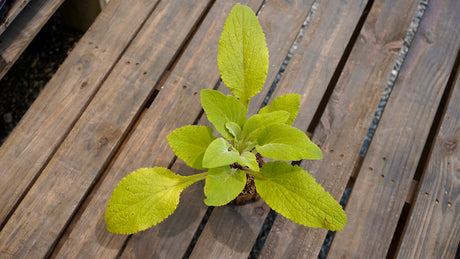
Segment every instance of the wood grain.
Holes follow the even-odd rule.
[[[365,2],[347,1],[338,6],[331,1],[322,1],[302,40],[299,42],[298,49],[294,54],[283,77],[272,98],[285,93],[297,92],[303,95],[299,116],[294,125],[305,131],[310,123],[305,121],[305,113],[311,112],[311,118],[320,102],[320,98],[309,103],[305,101],[310,94],[322,96],[326,90],[329,80],[320,81],[321,78],[331,77],[341,57],[365,6]],[[259,232],[252,229],[260,229],[269,210],[267,205],[254,204],[234,209],[229,206],[215,208],[190,258],[211,258],[221,256],[240,258],[247,258]],[[225,222],[233,222],[232,225],[244,225],[251,221],[251,228],[241,228],[236,235],[235,231],[216,231],[220,229],[227,229],[232,227]],[[254,211],[264,209],[264,213],[260,213],[256,222],[254,218]],[[235,236],[245,237],[243,247]],[[299,10],[304,10],[304,16],[308,12],[309,6],[305,5]],[[213,238],[227,242],[212,242]],[[318,68],[333,68],[322,71]],[[257,224],[257,228],[253,225]]]
[[[316,179],[336,200],[340,199],[351,175],[358,163],[360,150],[379,101],[397,57],[398,50],[402,45],[403,39],[417,5],[418,1],[382,1],[374,2],[361,31],[333,92],[329,102],[314,132],[313,141],[321,146],[324,158],[320,161],[303,161],[301,166],[312,174]],[[325,229],[313,229],[296,224],[278,214],[261,254],[261,258],[313,258],[317,257],[327,232]]]
[[[422,183],[418,192],[416,200],[410,215],[407,228],[398,253],[398,258],[455,258],[457,247],[460,242],[460,223],[459,219],[460,211],[460,153],[459,149],[460,135],[460,79],[457,72],[457,81],[455,85],[439,132],[436,139],[427,168],[422,180]]]
[[[37,0],[33,1],[25,7],[15,20],[4,33],[0,35],[0,55],[4,62],[0,66],[0,80],[4,76],[13,65],[29,44],[34,38],[43,26],[62,4],[64,0]]]
[[[24,194],[54,153],[99,88],[102,82],[130,41],[155,5],[155,2],[129,1],[113,0],[99,16],[95,23],[82,38],[78,44],[37,98],[14,130],[0,148],[0,187],[1,191],[0,196],[0,226],[4,224],[5,219]],[[118,17],[131,16],[129,24]]]
[[[453,0],[431,2],[428,6],[421,23],[396,82],[362,166],[345,210],[348,216],[348,222],[344,230],[336,233],[328,255],[332,258],[344,257],[363,258],[382,258],[386,256],[391,241],[408,192],[432,123],[456,57],[451,53],[457,53],[460,46],[460,35],[458,31],[460,2]]]
[[[17,0],[15,1],[11,1],[12,3],[4,19],[2,24],[0,24],[0,34],[2,34],[9,26],[21,12],[25,7],[29,4],[30,0]]]
[[[118,256],[125,244],[128,236],[109,233],[106,229],[104,218],[105,207],[112,192],[121,179],[131,172],[141,167],[163,166],[167,168],[174,158],[174,154],[167,144],[166,136],[176,128],[194,123],[201,111],[199,93],[201,89],[213,89],[219,80],[219,73],[215,58],[217,54],[219,37],[226,17],[236,1],[219,0],[214,3],[204,20],[171,72],[131,137],[95,189],[90,195],[60,243],[60,248],[53,253],[53,257],[62,258],[86,256],[92,257],[111,258]],[[192,237],[207,209],[203,202],[203,185],[192,185],[183,193],[177,212],[155,227],[132,236],[123,257],[147,257],[159,257],[180,258],[185,252]],[[182,163],[175,163],[172,170],[180,174],[187,175],[197,172]],[[257,10],[263,1],[250,1],[250,5],[253,9]],[[243,4],[249,3],[239,1]]]
[[[181,48],[190,32],[206,11],[210,1],[204,0],[184,3],[184,1],[162,1],[146,21],[144,26],[124,54],[62,144],[2,230],[0,234],[0,255],[37,258],[45,256],[52,247],[89,189],[105,167],[136,117],[141,112],[155,85]]]

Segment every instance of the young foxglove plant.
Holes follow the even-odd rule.
[[[297,94],[288,94],[277,98],[269,105],[263,108],[256,114],[247,118],[248,106],[251,98],[260,92],[265,82],[268,69],[268,52],[263,31],[255,15],[249,7],[236,4],[227,17],[219,43],[218,64],[223,82],[229,88],[234,96],[227,96],[215,90],[201,90],[201,102],[207,117],[221,136],[214,136],[211,127],[189,125],[175,130],[168,135],[167,140],[174,153],[189,166],[204,172],[189,176],[183,176],[173,173],[169,169],[160,167],[138,169],[127,176],[119,183],[107,205],[105,219],[109,231],[114,233],[129,234],[144,230],[162,221],[174,212],[178,205],[181,192],[190,185],[201,180],[205,180],[204,192],[206,196],[205,204],[209,206],[222,206],[234,200],[244,189],[249,176],[253,180],[258,194],[274,210],[295,222],[313,228],[324,228],[335,231],[343,229],[346,222],[346,216],[342,208],[315,180],[307,171],[286,161],[296,161],[304,159],[322,159],[322,154],[319,148],[300,130],[291,126],[297,115],[301,96]],[[275,161],[264,163],[263,156]]]

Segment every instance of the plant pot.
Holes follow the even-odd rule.
[[[243,190],[231,203],[232,204],[239,205],[243,205],[257,201],[260,199],[260,195],[257,192],[256,187],[254,183],[254,177],[248,174],[246,174],[247,180],[246,184]],[[264,163],[263,156],[257,153],[256,156],[259,166],[261,169]]]

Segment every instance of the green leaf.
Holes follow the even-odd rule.
[[[319,228],[325,228],[329,230],[336,231],[343,229],[346,223],[347,219],[346,215],[339,203],[315,181],[313,177],[301,168],[297,166],[293,166],[288,163],[279,161],[266,163],[261,169],[259,176],[255,176],[254,180],[257,191],[267,204],[276,211],[295,222],[308,227]]]
[[[203,126],[196,126],[190,125],[177,129],[170,133],[167,137],[168,142],[171,148],[178,157],[186,162],[186,164],[193,168],[201,170],[204,169],[202,166],[203,157],[206,150],[209,145],[216,137],[211,133],[213,132],[212,128]]]
[[[246,151],[242,153],[237,162],[242,166],[246,166],[252,170],[258,172],[259,170],[259,166],[256,157],[253,153],[249,151]]]
[[[321,151],[303,132],[298,129],[285,124],[271,124],[259,131],[257,135],[257,142],[256,149],[259,153],[268,158],[283,160],[292,160],[294,161],[304,159],[321,159],[322,155]]]
[[[225,138],[230,140],[234,138],[227,129],[225,124],[228,122],[233,122],[237,124],[241,129],[246,121],[246,108],[237,100],[231,96],[227,96],[215,90],[210,90],[206,89],[201,91],[201,100],[203,108],[206,113],[208,119],[214,126],[219,133]]]
[[[244,125],[242,135],[248,137],[249,139],[252,135],[256,135],[258,131],[267,126],[273,124],[281,124],[285,123],[288,119],[290,115],[289,112],[285,111],[276,111],[274,112],[262,114],[257,114],[250,117]]]
[[[269,60],[268,52],[265,40],[265,36],[257,18],[254,13],[249,7],[241,5],[235,5],[232,9],[227,18],[219,42],[219,49],[217,59],[222,79],[225,85],[229,87],[234,96],[238,98],[243,105],[247,107],[250,98],[260,92],[265,82],[268,70]]]
[[[157,167],[153,168],[141,168],[123,178],[114,191],[107,205],[105,215],[105,221],[109,232],[120,234],[130,234],[144,230],[160,222],[173,213],[179,203],[180,193],[187,187],[193,183],[205,178],[205,174],[201,174],[190,176],[184,176],[176,175],[166,168]]]
[[[286,111],[290,113],[290,117],[289,118],[285,123],[289,125],[291,125],[294,121],[297,116],[300,105],[300,101],[301,97],[299,94],[285,94],[287,95],[280,96],[274,99],[270,105],[266,106],[259,111],[259,114],[269,113],[282,110]]]
[[[241,129],[239,125],[234,122],[229,122],[225,123],[225,126],[228,131],[233,137],[233,139],[238,139],[240,135],[241,131]]]
[[[233,148],[227,141],[221,138],[217,138],[209,145],[204,155],[203,162],[203,168],[215,168],[224,166],[232,164],[236,162],[240,156],[238,151]]]
[[[246,183],[246,173],[240,170],[230,168],[229,165],[225,167],[213,168],[208,171],[208,175],[206,179],[204,190],[205,194],[207,197],[204,201],[206,205],[211,206],[221,206],[226,204],[231,201],[243,190]]]

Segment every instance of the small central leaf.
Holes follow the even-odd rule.
[[[250,169],[257,172],[259,171],[259,166],[256,157],[253,153],[249,151],[246,151],[242,153],[237,162],[242,166],[246,166]]]
[[[241,129],[246,121],[246,108],[237,100],[232,96],[226,96],[218,91],[205,89],[201,91],[201,100],[203,108],[206,114],[209,121],[213,124],[216,129],[225,139],[232,140],[233,137],[228,130],[225,123],[231,122],[235,122]]]
[[[240,135],[241,131],[241,129],[239,125],[237,123],[233,122],[228,122],[224,124],[230,134],[232,135],[234,139],[238,139]]]
[[[239,152],[232,147],[227,141],[222,138],[217,138],[209,145],[204,155],[203,162],[203,168],[215,168],[224,166],[236,163],[239,157]]]

